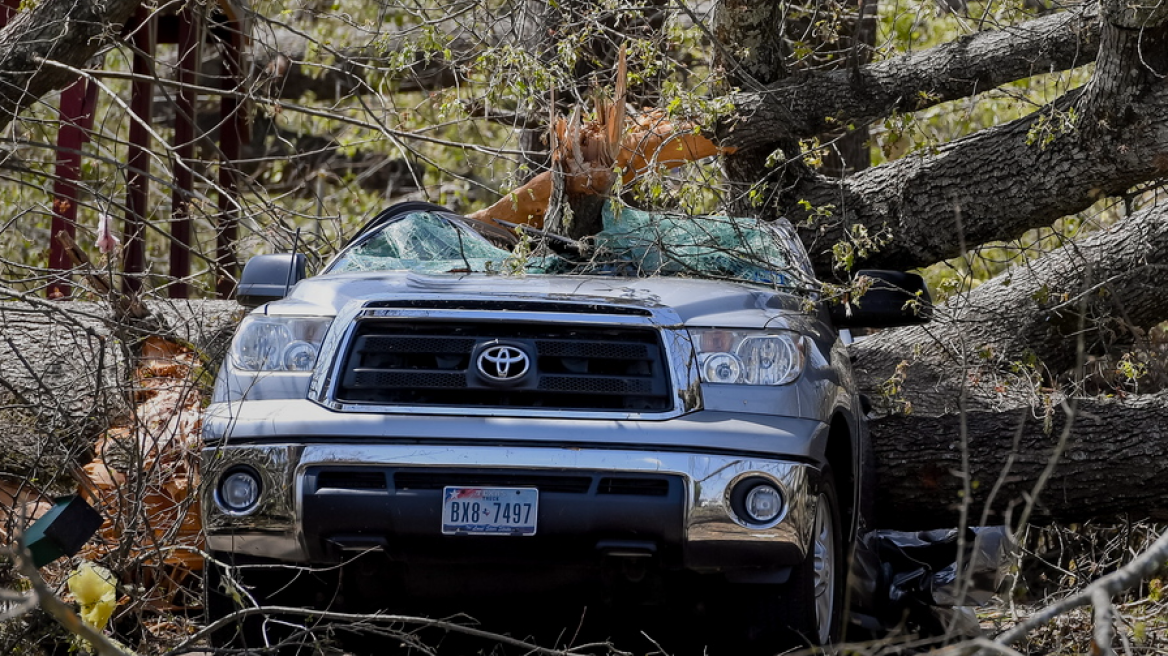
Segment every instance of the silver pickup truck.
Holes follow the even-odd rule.
[[[672,606],[700,621],[735,621],[748,644],[764,649],[794,642],[827,644],[841,632],[847,551],[864,527],[873,480],[867,429],[840,328],[914,323],[928,320],[928,292],[917,275],[866,271],[871,288],[857,303],[827,303],[795,233],[786,222],[609,211],[603,231],[587,244],[476,224],[435,205],[407,202],[377,216],[315,277],[305,279],[303,255],[262,255],[249,262],[238,289],[241,302],[258,307],[240,325],[204,417],[202,515],[210,552],[206,605],[211,620],[255,604],[364,612],[451,599],[497,605],[506,599],[577,595],[605,603]],[[261,615],[250,615],[217,634],[217,643],[274,645]]]

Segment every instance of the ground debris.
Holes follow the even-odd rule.
[[[124,579],[132,579],[138,589],[147,592],[135,600],[151,610],[172,610],[186,606],[179,593],[190,573],[202,571],[202,537],[197,502],[199,435],[203,392],[190,378],[198,372],[198,358],[189,348],[152,336],[143,345],[134,380],[136,407],[129,422],[111,428],[97,441],[95,459],[82,468],[80,486],[87,499],[107,518],[93,541],[79,554],[82,558],[120,561],[111,563]]]

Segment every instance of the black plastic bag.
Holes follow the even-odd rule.
[[[957,529],[911,532],[879,530],[866,534],[857,546],[853,567],[852,588],[853,609],[860,615],[860,624],[871,630],[885,632],[901,626],[924,635],[976,635],[976,621],[966,607],[983,605],[991,600],[1007,573],[1013,550],[1012,536],[1004,527],[977,527],[965,530],[963,545],[959,544],[961,534]]]

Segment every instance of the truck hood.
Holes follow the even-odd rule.
[[[540,275],[512,276],[477,274],[423,274],[412,272],[356,272],[323,275],[299,282],[286,299],[262,307],[256,311],[276,314],[333,316],[351,303],[359,304],[378,300],[475,300],[565,302],[652,309],[671,309],[685,325],[728,327],[779,327],[798,316],[808,317],[809,298],[758,285],[710,280],[665,277],[641,278],[565,275]]]

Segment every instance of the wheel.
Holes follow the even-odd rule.
[[[839,505],[832,473],[829,468],[824,468],[815,505],[811,548],[805,560],[793,569],[791,577],[780,592],[780,603],[783,608],[782,619],[792,637],[803,644],[828,645],[838,640],[841,634],[844,609],[844,585],[847,573],[844,545],[845,539],[841,524]]]
[[[794,648],[832,644],[841,639],[844,610],[844,583],[847,575],[844,546],[846,538],[841,526],[840,512],[834,479],[830,470],[825,467],[815,499],[811,543],[806,557],[793,567],[787,581],[781,584],[742,584],[733,586],[727,591],[732,599],[724,608],[730,612],[719,619],[727,626],[735,627],[719,654],[749,654],[753,656],[770,656]]]

